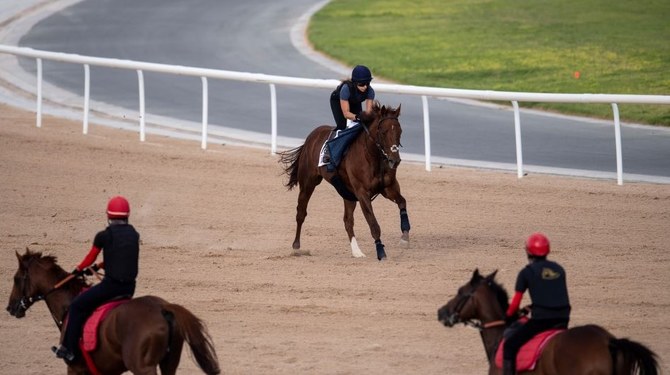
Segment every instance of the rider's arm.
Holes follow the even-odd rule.
[[[345,118],[349,120],[354,121],[356,117],[355,113],[350,112],[350,106],[348,101],[346,100],[340,99],[340,103],[342,112]]]
[[[516,291],[514,295],[507,311],[506,314],[507,317],[511,317],[515,315],[518,310],[523,296],[523,292]]]
[[[101,250],[101,249],[93,245],[91,249],[87,255],[81,263],[77,266],[77,270],[81,271],[93,264]]]

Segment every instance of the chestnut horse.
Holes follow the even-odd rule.
[[[545,346],[534,370],[526,374],[585,375],[616,375],[627,374],[656,375],[659,371],[656,356],[650,349],[639,343],[628,339],[617,339],[602,327],[595,325],[585,325],[571,328],[555,335]],[[461,323],[475,327],[480,331],[485,350],[490,363],[489,374],[501,374],[502,370],[495,365],[495,352],[502,338],[505,328],[504,319],[508,304],[508,293],[494,280],[497,270],[487,276],[482,276],[476,269],[470,281],[458,289],[458,294],[438,311],[438,320],[448,327]]]
[[[220,374],[217,357],[210,337],[203,322],[182,306],[169,303],[159,297],[151,296],[143,296],[122,304],[111,311],[98,327],[98,348],[90,353],[96,367],[101,374],[120,374],[127,371],[137,374],[156,374],[159,366],[162,374],[175,374],[180,360],[184,339],[188,343],[197,364],[207,374]],[[46,256],[39,252],[26,251],[24,255],[17,254],[19,266],[14,276],[14,282],[7,308],[9,313],[17,318],[22,318],[34,302],[44,300],[58,328],[62,331],[64,327],[63,323],[70,303],[88,285],[84,279],[74,277],[59,266],[54,256]],[[90,374],[81,355],[68,368],[68,374]]]
[[[303,145],[281,154],[280,160],[289,179],[285,185],[290,190],[298,184],[300,189],[298,199],[296,219],[297,227],[292,249],[299,251],[301,228],[307,214],[307,206],[314,189],[324,179],[333,185],[343,198],[344,204],[344,224],[350,243],[353,257],[365,257],[358,246],[354,232],[354,211],[358,201],[376,244],[377,258],[381,260],[387,257],[381,239],[381,230],[373,211],[372,200],[379,194],[396,203],[400,211],[401,231],[401,245],[408,247],[410,226],[406,208],[406,201],[400,192],[400,187],[396,177],[397,168],[401,160],[399,152],[402,129],[398,118],[400,114],[400,106],[396,109],[384,106],[375,100],[371,113],[361,112],[361,125],[363,129],[350,144],[339,166],[333,172],[329,172],[326,166],[318,166],[320,152],[322,147],[334,128],[326,125],[318,127],[308,135]]]

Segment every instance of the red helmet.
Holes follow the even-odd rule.
[[[130,211],[130,207],[128,201],[124,197],[120,196],[116,196],[111,198],[107,206],[107,215],[109,219],[125,219],[129,217]]]
[[[550,246],[548,238],[544,235],[540,233],[535,233],[528,237],[526,244],[526,252],[532,256],[543,257],[548,255],[550,251]]]

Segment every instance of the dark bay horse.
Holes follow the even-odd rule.
[[[203,322],[182,306],[170,303],[158,297],[152,296],[143,296],[132,300],[117,307],[108,314],[99,327],[98,333],[99,343],[97,349],[90,354],[100,374],[120,374],[126,371],[136,374],[157,374],[157,367],[161,369],[161,374],[175,374],[179,363],[184,341],[188,343],[197,364],[207,374],[220,374],[219,365],[213,344]],[[88,284],[81,278],[71,278],[70,274],[57,265],[55,257],[42,255],[42,253],[27,250],[23,256],[16,252],[19,266],[14,278],[13,288],[10,295],[7,311],[18,319],[24,317],[28,309],[35,301],[44,300],[58,328],[62,331],[64,327],[63,322],[70,303]],[[78,360],[68,367],[68,374],[90,374],[80,355]]]
[[[625,374],[656,375],[659,371],[656,355],[644,345],[628,339],[618,339],[602,327],[595,325],[586,325],[571,328],[556,335],[545,346],[534,370],[526,374],[585,375],[620,375]],[[461,323],[473,326],[479,329],[490,365],[488,374],[501,374],[502,370],[494,364],[495,352],[503,336],[505,313],[508,307],[508,294],[495,280],[496,271],[487,276],[482,276],[476,269],[470,281],[458,289],[458,293],[448,303],[438,310],[438,320],[448,327]]]
[[[361,124],[364,128],[351,143],[342,161],[335,171],[329,173],[326,166],[317,166],[322,146],[335,128],[325,125],[318,127],[308,135],[303,145],[281,154],[280,160],[289,179],[285,185],[290,190],[299,184],[299,192],[296,217],[297,227],[292,249],[299,250],[301,229],[307,213],[307,205],[316,187],[324,179],[333,185],[343,198],[344,204],[344,224],[350,243],[353,257],[365,257],[358,246],[354,232],[354,211],[358,201],[376,244],[377,258],[381,260],[387,257],[381,239],[381,230],[373,211],[372,200],[379,194],[396,203],[400,211],[401,233],[401,245],[408,247],[410,226],[406,208],[406,201],[400,192],[400,187],[396,177],[397,168],[401,161],[399,152],[402,129],[399,121],[400,109],[383,106],[375,101],[371,113],[361,113]]]

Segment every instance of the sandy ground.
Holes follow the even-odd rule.
[[[448,329],[437,323],[436,312],[470,276],[475,267],[486,273],[499,269],[498,279],[511,291],[517,271],[524,266],[523,241],[532,231],[544,231],[552,241],[552,258],[563,264],[568,272],[574,324],[599,323],[619,337],[629,337],[650,346],[661,358],[666,373],[670,351],[670,275],[669,232],[670,186],[607,181],[535,175],[517,179],[516,174],[455,168],[436,168],[428,174],[421,165],[402,164],[398,173],[412,223],[411,246],[407,251],[397,246],[400,234],[397,206],[381,198],[373,202],[390,259],[381,263],[374,257],[374,245],[359,208],[356,219],[359,244],[368,258],[352,259],[342,221],[342,203],[332,187],[323,183],[312,198],[301,244],[312,256],[291,256],[297,191],[286,191],[277,158],[265,150],[216,145],[203,152],[198,143],[149,135],[144,144],[135,133],[95,126],[84,136],[79,123],[44,117],[43,128],[36,128],[34,114],[0,105],[0,300],[7,302],[17,264],[14,252],[30,248],[58,256],[60,264],[68,270],[79,262],[89,249],[94,234],[105,226],[104,206],[110,196],[122,193],[132,204],[131,221],[143,235],[138,295],[154,294],[183,305],[207,322],[225,374],[485,374],[485,354],[477,331],[460,326]],[[0,371],[4,374],[38,374],[65,373],[65,366],[48,350],[60,337],[43,303],[37,303],[22,320],[0,313]],[[180,374],[200,373],[185,353]]]

